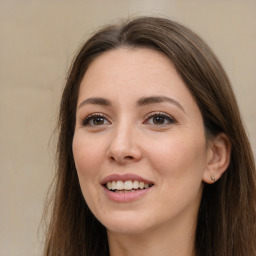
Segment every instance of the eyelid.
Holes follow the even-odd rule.
[[[92,120],[94,118],[101,117],[105,118],[111,125],[111,121],[108,119],[110,119],[106,114],[95,112],[97,113],[93,113],[85,116],[86,117],[81,118],[81,125],[84,126],[88,125],[88,122]]]
[[[145,120],[143,123],[144,123],[151,118],[155,116],[159,116],[157,115],[165,117],[171,121],[169,122],[174,124],[177,123],[177,120],[172,116],[171,115],[161,111],[153,111],[155,112],[151,112],[146,115]]]

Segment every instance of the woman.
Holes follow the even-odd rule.
[[[160,18],[142,17],[123,24],[105,27],[94,35],[83,45],[72,66],[62,98],[59,120],[58,168],[54,193],[53,210],[46,241],[45,255],[112,255],[120,255],[227,256],[256,255],[255,167],[252,152],[242,124],[238,108],[228,79],[220,63],[206,44],[196,35],[188,29],[172,21]]]

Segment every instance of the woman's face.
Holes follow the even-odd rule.
[[[182,225],[185,230],[195,224],[197,211],[201,200],[203,175],[206,171],[209,156],[201,113],[194,99],[168,58],[162,54],[150,49],[131,49],[122,48],[103,53],[89,67],[82,81],[79,93],[76,117],[76,124],[73,142],[73,152],[81,188],[85,199],[89,207],[98,220],[106,227],[109,233],[138,234],[161,228],[172,228]]]

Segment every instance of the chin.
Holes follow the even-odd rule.
[[[116,215],[114,214],[108,218],[104,217],[101,222],[106,228],[108,232],[115,233],[130,235],[142,234],[144,232],[148,229],[150,225],[149,224],[146,220],[146,215],[142,216],[142,218],[138,217],[138,214],[134,213],[130,214],[123,214],[123,216],[119,215],[123,213],[120,213]]]

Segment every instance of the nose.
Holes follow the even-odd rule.
[[[122,125],[119,125],[113,133],[108,150],[107,155],[110,160],[110,161],[115,162],[121,165],[124,165],[136,162],[142,159],[142,152],[141,148],[139,144],[139,135],[137,131],[136,132],[136,127],[127,126],[126,124]]]

